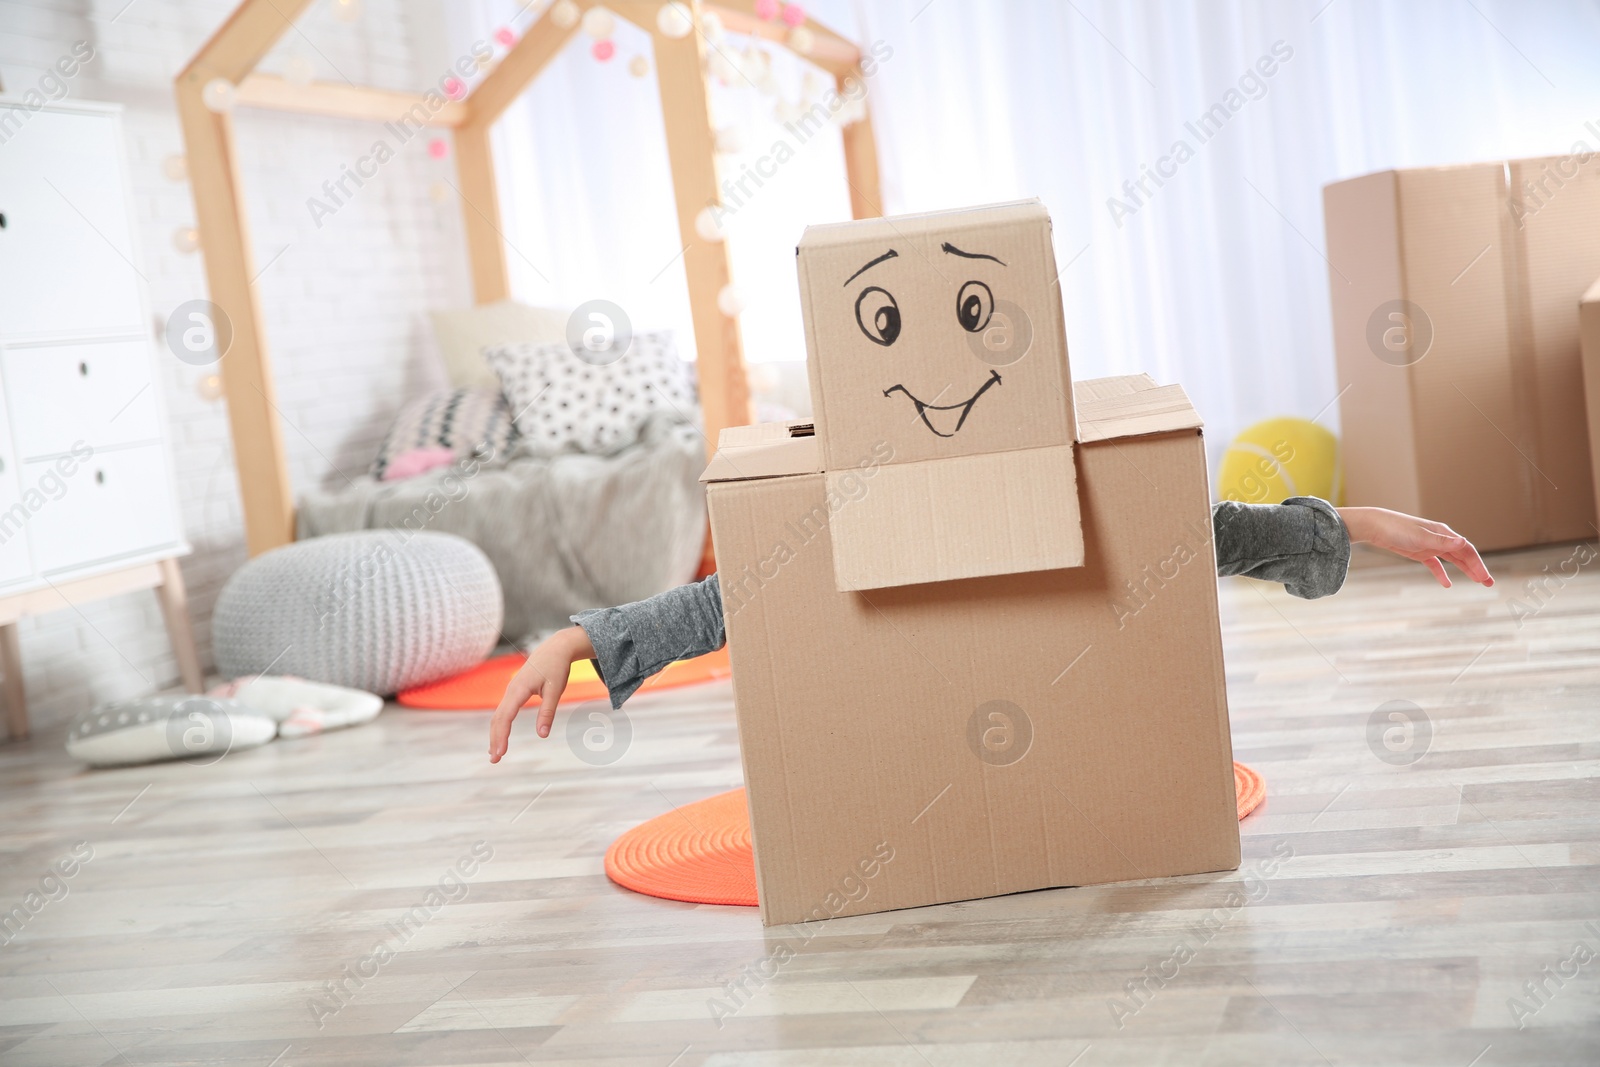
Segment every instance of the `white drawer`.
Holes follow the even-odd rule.
[[[114,115],[0,107],[0,126],[13,133],[0,154],[0,211],[7,223],[0,231],[0,336],[23,337],[70,331],[84,332],[146,328],[141,306],[142,284],[126,196],[120,129]]]
[[[157,402],[147,343],[141,339],[7,348],[2,358],[16,444],[24,459],[65,454],[81,441],[94,449],[157,440],[160,436]]]
[[[99,452],[81,460],[74,456],[25,463],[23,471],[24,500],[32,489],[44,499],[29,521],[38,569],[47,574],[170,545],[178,540],[175,506],[163,445],[154,444]]]

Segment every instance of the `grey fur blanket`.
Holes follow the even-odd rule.
[[[505,636],[522,646],[568,624],[568,617],[579,610],[635,601],[692,580],[701,557],[706,523],[703,487],[696,481],[705,464],[704,441],[696,429],[679,421],[658,417],[647,423],[637,443],[612,456],[572,454],[543,458],[514,453],[505,466],[458,464],[407,480],[384,483],[365,477],[338,489],[303,493],[297,512],[298,538],[369,528],[424,529],[459,534],[480,547],[493,563],[505,593]]]

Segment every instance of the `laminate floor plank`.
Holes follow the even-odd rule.
[[[1573,551],[1569,544],[1494,556],[1497,587],[1439,589],[1421,569],[1361,555],[1340,595],[1310,604],[1245,579],[1223,581],[1224,636],[1235,755],[1265,775],[1269,798],[1242,826],[1244,863],[1239,872],[1034,893],[766,930],[751,909],[684,905],[630,894],[604,878],[602,854],[614,837],[643,820],[741,783],[729,685],[642,695],[629,705],[632,745],[613,765],[589,766],[565,746],[566,712],[546,743],[522,729],[502,766],[486,764],[486,715],[389,709],[371,726],[190,763],[89,772],[65,757],[58,732],[0,748],[0,912],[33,901],[0,948],[0,1064],[11,1065],[578,1065],[620,1067],[878,1065],[1425,1065],[1433,1067],[1600,1064],[1600,571],[1544,582]],[[46,876],[81,841],[93,856],[62,886]]]

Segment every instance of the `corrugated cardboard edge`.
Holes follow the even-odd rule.
[[[1101,396],[1087,400],[1079,394],[1079,441],[1085,444],[1113,439],[1180,430],[1202,428],[1203,422],[1180,385],[1157,386],[1146,376],[1140,375],[1150,386],[1119,394]]]
[[[735,486],[724,483],[707,485],[708,518],[714,544],[718,542],[726,543],[726,535],[718,538],[718,528],[729,521],[739,521],[728,514],[728,510],[739,502],[739,495]],[[773,925],[766,893],[760,891],[759,887],[765,884],[762,867],[762,850],[759,839],[758,821],[753,810],[753,797],[747,788],[746,800],[758,894],[758,910],[764,926]],[[748,705],[749,697],[740,695],[744,685],[760,690],[760,679],[749,677],[741,671],[734,671],[730,678],[737,721],[740,709]],[[753,780],[750,764],[750,752],[745,743],[739,745],[742,780],[747,783]],[[722,613],[725,620],[731,617],[727,586],[720,580],[718,584]]]
[[[1347,496],[1352,503],[1387,507],[1413,514],[1421,511],[1412,404],[1412,379],[1408,368],[1384,363],[1367,347],[1367,320],[1381,304],[1408,298],[1400,219],[1398,171],[1390,170],[1328,184],[1323,190],[1325,226],[1338,385],[1356,401],[1341,407],[1341,446]],[[1355,425],[1352,410],[1373,411],[1370,424]]]
[[[720,432],[718,449],[698,479],[702,484],[820,472],[821,456],[810,419],[790,422],[767,423],[725,428]]]
[[[1591,468],[1595,489],[1595,500],[1600,503],[1600,278],[1584,294],[1580,306],[1581,353],[1591,456]]]
[[[1516,438],[1516,447],[1528,461],[1520,470],[1528,514],[1533,518],[1533,540],[1544,541],[1551,523],[1552,504],[1540,471],[1546,468],[1538,425],[1539,409],[1538,365],[1531,300],[1527,233],[1510,208],[1524,182],[1524,169],[1530,161],[1515,161],[1505,164],[1502,174],[1502,186],[1507,208],[1501,215],[1503,285],[1507,319],[1507,346],[1510,363],[1515,425],[1511,428]]]
[[[981,227],[1011,222],[1048,221],[1048,213],[1040,199],[1036,197],[990,204],[860,220],[816,224],[806,227],[798,249],[848,244],[874,239],[893,240],[925,235],[929,233]],[[977,218],[981,211],[981,222],[974,222],[970,227],[959,222],[965,216]]]
[[[737,448],[809,436],[815,427],[809,418],[785,421],[762,423],[725,427],[719,431],[718,448]]]

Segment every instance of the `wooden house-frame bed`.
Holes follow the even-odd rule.
[[[432,110],[418,107],[423,95],[326,82],[299,84],[253,70],[314,0],[244,0],[174,80],[210,296],[231,321],[232,342],[221,364],[249,548],[252,556],[294,540],[294,505],[261,310],[253,284],[257,269],[249,238],[231,112],[208,108],[202,94],[218,78],[234,87],[236,105],[384,123],[426,112],[428,125],[452,129],[474,298],[480,305],[509,297],[507,259],[491,152],[490,127],[577,33],[581,23],[558,27],[547,8],[468,95]],[[681,37],[668,36],[657,26],[663,0],[574,0],[580,12],[600,5],[651,35],[698,357],[699,386],[708,446],[714,448],[720,428],[749,422],[749,399],[736,321],[719,310],[717,296],[730,279],[727,246],[698,237],[694,220],[704,207],[719,202],[714,135],[705,78],[706,41],[700,30],[702,13],[716,13],[726,30],[783,44],[790,28],[756,17],[754,0],[685,0],[697,29]],[[869,116],[841,128],[853,217],[881,215],[876,153]],[[825,26],[807,19],[812,44],[803,57],[832,75],[841,92],[849,79],[862,79],[860,48]]]

